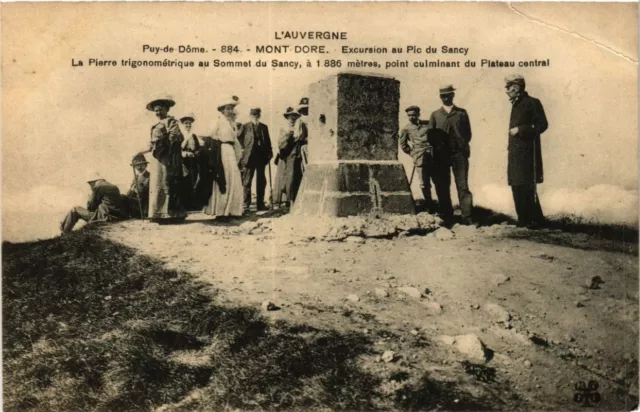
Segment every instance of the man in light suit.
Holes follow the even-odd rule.
[[[247,211],[251,204],[251,187],[254,174],[256,175],[257,210],[267,210],[264,199],[265,195],[266,181],[265,169],[273,156],[271,142],[268,127],[259,121],[261,114],[261,108],[252,108],[250,112],[251,121],[242,126],[239,139],[243,149],[240,165],[242,169],[242,177],[244,189],[244,206]]]

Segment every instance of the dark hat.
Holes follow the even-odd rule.
[[[308,108],[309,102],[309,98],[307,97],[303,97],[300,101],[299,105],[298,106],[298,111],[303,108]]]
[[[189,120],[192,122],[193,122],[195,121],[195,117],[193,113],[191,112],[188,113],[180,118],[180,122],[184,123],[184,121]]]
[[[257,116],[261,115],[261,109],[259,108],[251,108],[250,111],[250,115],[257,115]]]
[[[147,110],[152,111],[153,111],[155,106],[160,105],[169,108],[174,106],[175,105],[175,101],[169,96],[167,95],[153,100],[146,105]]]
[[[137,166],[143,164],[148,164],[143,154],[139,154],[135,155],[132,161],[131,166]]]
[[[510,75],[505,78],[505,87],[509,88],[508,87],[513,84],[517,84],[523,87],[524,89],[525,85],[525,80],[523,76],[519,74],[512,74],[514,75]]]
[[[288,107],[283,115],[286,119],[287,118],[290,116],[300,116],[300,113],[299,113],[291,107]]]
[[[414,105],[415,106],[409,106],[409,107],[405,109],[405,112],[415,111],[420,112],[420,108],[419,107]]]
[[[452,86],[454,85],[447,85],[445,86],[440,88],[439,90],[439,94],[442,95],[454,93],[456,89]]]

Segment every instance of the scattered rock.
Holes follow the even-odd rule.
[[[435,342],[446,346],[450,346],[454,344],[455,342],[455,337],[447,335],[439,335],[434,338]]]
[[[406,287],[398,287],[398,290],[402,292],[407,295],[417,299],[420,299],[422,295],[420,291],[417,289],[418,288],[405,286]]]
[[[575,306],[578,308],[584,307],[584,303],[583,302],[585,301],[580,301],[580,300],[575,302]]]
[[[441,314],[442,312],[442,307],[438,302],[432,301],[423,301],[423,303],[422,303],[425,307],[429,309],[429,311],[435,314]]]
[[[414,329],[413,328],[410,332],[413,336],[417,336],[419,334],[418,330]]]
[[[272,302],[268,300],[266,300],[262,302],[261,306],[263,311],[272,311],[277,310],[277,306]]]
[[[575,338],[569,334],[565,334],[564,337],[565,340],[569,342],[574,342],[575,340]]]
[[[511,316],[506,309],[501,306],[497,304],[491,303],[486,303],[484,308],[493,318],[496,322],[500,322],[506,324],[511,320]]]
[[[599,289],[600,285],[604,283],[601,278],[600,276],[594,276],[588,279],[587,279],[585,283],[588,289]]]
[[[384,288],[380,288],[376,287],[374,291],[376,296],[380,298],[384,298],[389,297],[389,293]]]
[[[395,359],[396,361],[396,356],[395,352],[388,350],[382,354],[381,359],[383,361],[386,363],[393,362]]]
[[[355,294],[351,294],[346,297],[347,301],[348,300],[355,303],[355,302],[359,302],[360,300],[359,296]]]
[[[498,274],[495,279],[495,283],[498,287],[499,286],[509,281],[510,281],[510,277],[507,276],[503,274]]]
[[[615,379],[618,382],[624,382],[626,377],[626,374],[624,370],[621,370],[616,374]]]
[[[525,361],[523,363],[525,367],[530,368],[532,367],[532,363],[528,360],[523,360]]]
[[[466,335],[460,335],[455,337],[454,346],[459,352],[463,354],[470,359],[480,361],[486,362],[488,359],[486,348],[483,342],[474,334],[468,334]]]
[[[453,231],[457,237],[458,236],[466,237],[475,235],[477,232],[477,227],[474,225],[461,225],[457,224],[453,227]]]
[[[450,240],[454,238],[455,234],[450,230],[446,228],[442,227],[440,228],[434,232],[434,236],[439,240],[443,241],[446,240]]]
[[[535,344],[541,346],[548,347],[549,345],[548,341],[545,339],[541,337],[534,334],[530,334],[529,336],[529,340]]]
[[[365,239],[361,237],[355,236],[347,236],[344,240],[345,242],[359,244],[363,244],[365,243]]]

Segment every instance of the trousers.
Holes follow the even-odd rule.
[[[244,205],[247,209],[251,204],[251,187],[253,178],[255,173],[256,179],[256,203],[259,208],[264,207],[265,203],[264,201],[266,184],[266,178],[265,171],[266,165],[259,165],[257,166],[247,166],[242,171],[242,178],[244,193]]]
[[[461,214],[463,218],[470,218],[472,213],[473,201],[473,197],[468,185],[469,161],[467,156],[463,153],[454,153],[452,160],[452,164],[451,168],[453,172],[455,182],[460,206]]]
[[[536,191],[536,185],[532,184],[527,184],[525,185],[519,185],[511,186],[516,212],[518,216],[518,222],[524,225],[528,225],[532,223],[542,223],[544,218],[540,203]]]
[[[450,168],[449,164],[445,162],[436,160],[429,153],[425,153],[421,160],[416,165],[416,172],[420,180],[420,184],[427,207],[431,208],[433,201],[431,190],[431,182],[433,182],[438,200],[438,206],[439,213],[445,222],[453,220],[453,210],[450,192],[451,181]]]
[[[74,226],[80,219],[84,220],[88,222],[94,217],[95,213],[81,207],[73,207],[67,214],[61,224],[60,228],[63,233],[67,233],[72,231]]]

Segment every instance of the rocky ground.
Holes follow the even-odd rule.
[[[426,372],[440,383],[454,382],[468,393],[493,399],[494,407],[560,410],[583,408],[574,398],[576,393],[600,393],[599,409],[629,410],[638,405],[638,244],[622,244],[589,235],[545,229],[533,232],[504,223],[481,227],[457,226],[450,230],[438,227],[438,220],[427,215],[403,218],[320,220],[281,217],[269,214],[222,222],[192,214],[185,224],[168,226],[133,220],[105,227],[104,236],[163,262],[169,268],[186,271],[224,291],[229,302],[260,307],[271,321],[283,320],[321,329],[331,328],[344,332],[356,331],[373,337],[376,352],[360,357],[362,368],[386,379],[381,391],[396,395]],[[575,390],[579,382],[597,381],[599,389],[588,392]]]

